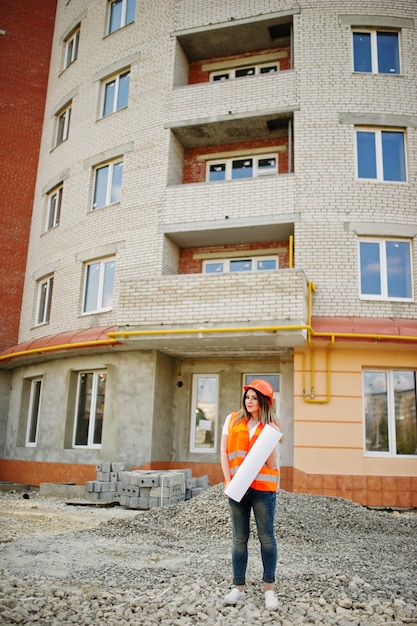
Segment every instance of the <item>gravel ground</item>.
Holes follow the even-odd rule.
[[[231,588],[230,544],[231,534],[227,502],[221,485],[216,485],[197,497],[184,503],[146,511],[134,511],[118,507],[106,508],[71,506],[55,498],[44,498],[37,492],[0,494],[0,624],[34,624],[48,626],[80,625],[153,626],[233,625],[238,626],[311,624],[348,626],[354,624],[417,624],[417,516],[414,511],[401,512],[369,510],[344,499],[279,492],[277,501],[276,528],[279,550],[276,590],[281,607],[275,612],[265,611],[261,579],[262,572],[258,544],[253,526],[250,541],[246,601],[234,607],[223,606],[223,597]]]

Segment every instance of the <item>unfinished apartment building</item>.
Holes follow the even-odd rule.
[[[0,467],[3,479],[30,483],[69,481],[83,484],[94,477],[96,465],[105,461],[126,462],[137,468],[192,468],[194,474],[207,474],[213,484],[221,481],[219,442],[225,415],[240,407],[243,385],[256,378],[267,378],[275,389],[275,409],[285,435],[280,447],[281,488],[296,492],[341,496],[368,506],[417,506],[417,427],[416,404],[417,340],[417,76],[417,5],[411,0],[378,1],[242,0],[199,2],[192,0],[58,0],[17,343],[5,347],[0,357],[2,400]]]

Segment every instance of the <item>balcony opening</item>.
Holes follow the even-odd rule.
[[[293,65],[293,44],[292,39],[293,17],[300,9],[295,9],[290,11],[267,14],[248,19],[233,19],[223,23],[207,25],[202,30],[194,29],[172,33],[178,44],[175,82],[174,87],[218,80],[226,80],[291,69]]]

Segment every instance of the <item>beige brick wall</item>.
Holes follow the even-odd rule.
[[[361,301],[358,296],[357,236],[352,223],[386,224],[385,235],[392,235],[398,223],[414,234],[417,222],[416,200],[417,132],[415,128],[417,93],[416,4],[411,0],[353,2],[301,0],[296,5],[283,0],[235,0],[206,2],[162,0],[137,2],[136,22],[109,36],[105,36],[106,0],[59,0],[32,224],[19,341],[73,329],[116,323],[150,323],[171,318],[167,311],[168,290],[160,301],[148,295],[153,282],[176,270],[178,251],[174,243],[165,240],[160,228],[166,224],[212,220],[261,218],[270,215],[299,216],[295,222],[295,264],[317,285],[313,311],[315,315],[401,316],[416,317],[416,304]],[[226,114],[232,102],[234,112],[244,116],[275,107],[294,111],[294,173],[263,180],[236,181],[226,185],[180,185],[182,149],[166,127],[167,123]],[[207,84],[173,88],[185,74],[184,55],[178,50],[172,32],[292,9],[301,8],[294,16],[294,69],[283,74],[232,82],[218,90]],[[346,114],[407,116],[412,122],[406,131],[408,179],[406,184],[358,182],[355,178],[354,128]],[[351,63],[351,27],[339,24],[339,17],[347,13],[414,18],[414,28],[402,29],[402,70],[402,76],[353,75]],[[83,258],[99,256],[110,249],[116,252],[116,280],[113,312],[81,317]],[[120,203],[91,212],[92,166],[110,156],[124,156],[122,195]],[[125,60],[132,68],[128,108],[100,120],[100,79]],[[36,300],[36,278],[53,265],[56,271],[50,324],[33,329]],[[51,232],[44,233],[48,189],[65,175],[61,224]],[[71,99],[73,104],[69,140],[52,150],[56,109]],[[78,60],[62,72],[62,39],[79,20],[82,25]],[[190,322],[190,300],[175,310],[175,323]],[[137,289],[132,301],[143,295],[140,311],[125,301],[127,288],[124,281]],[[196,278],[170,277],[173,295]],[[200,277],[195,286],[195,301],[206,298],[206,287]],[[286,313],[292,318],[299,305],[295,301]],[[225,319],[212,308],[213,321]],[[416,285],[417,263],[415,259],[414,280]]]

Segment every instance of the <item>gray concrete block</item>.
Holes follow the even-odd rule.
[[[99,500],[104,501],[112,501],[114,492],[110,491],[102,491],[99,495]]]
[[[50,497],[55,497],[59,498],[66,499],[84,498],[86,493],[85,486],[80,486],[73,483],[41,483],[39,490],[40,495]]]
[[[109,462],[103,461],[101,464],[101,472],[106,473],[110,473],[112,467],[111,462]]]
[[[192,497],[195,497],[201,494],[205,489],[201,487],[198,487],[191,490]]]
[[[104,482],[109,482],[110,480],[110,472],[97,472],[97,477],[95,478],[99,481]]]
[[[84,496],[85,499],[90,501],[92,502],[96,502],[100,500],[100,493],[96,492],[92,493],[85,493]]]
[[[111,467],[111,471],[114,472],[129,471],[131,470],[131,466],[129,463],[125,462],[112,462]]]
[[[152,474],[143,475],[140,480],[139,482],[140,486],[151,487],[159,486],[160,476],[160,475],[156,473],[152,473]]]
[[[201,487],[205,489],[209,487],[210,485],[209,480],[207,475],[203,475],[205,476],[197,477],[197,487]]]
[[[118,473],[116,472],[110,472],[110,481],[116,483],[118,480]]]

